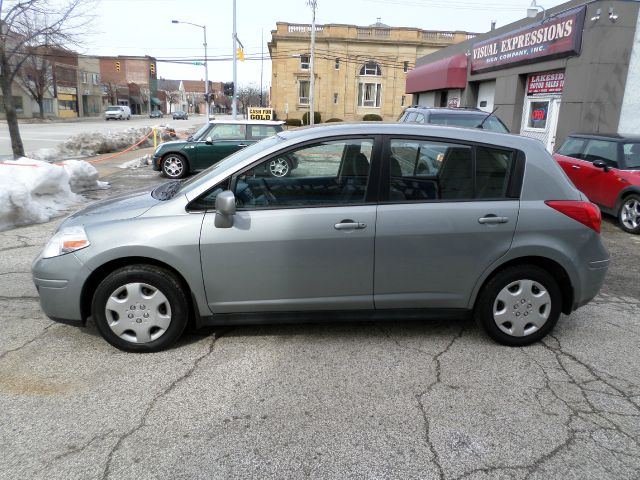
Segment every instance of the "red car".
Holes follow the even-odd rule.
[[[576,186],[580,190],[605,213],[617,216],[621,227],[628,232],[640,235],[640,137],[623,137],[616,135],[589,135],[575,134],[568,137],[563,144],[553,156]]]

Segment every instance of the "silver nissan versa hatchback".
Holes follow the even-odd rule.
[[[44,312],[54,320],[83,325],[90,316],[107,342],[125,351],[148,352],[164,349],[179,339],[190,319],[197,326],[332,318],[341,319],[405,317],[448,318],[473,314],[490,338],[507,345],[526,345],[541,339],[553,328],[562,312],[568,314],[593,298],[602,285],[610,258],[600,239],[600,212],[572,184],[538,140],[478,130],[407,124],[366,124],[322,126],[280,133],[244,149],[190,179],[171,181],[151,190],[96,203],[66,219],[33,264],[33,276]],[[290,176],[279,178],[265,175],[264,163],[294,156],[299,166]]]

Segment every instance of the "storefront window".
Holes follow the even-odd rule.
[[[529,116],[527,126],[530,128],[541,129],[545,129],[547,124],[547,119],[549,108],[549,101],[531,101],[530,103]]]

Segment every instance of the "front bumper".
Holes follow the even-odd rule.
[[[152,158],[152,169],[155,171],[161,171],[161,156],[157,156],[155,154]]]
[[[32,272],[33,280],[39,294],[41,308],[47,316],[53,320],[67,323],[80,325],[84,323],[81,310],[81,297],[83,287],[91,271],[84,266],[74,253],[70,253],[56,257],[44,259],[40,257],[36,258],[32,265]]]

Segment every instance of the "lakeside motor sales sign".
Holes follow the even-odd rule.
[[[573,55],[580,53],[582,34],[586,7],[584,6],[546,19],[532,27],[530,26],[474,44],[472,53],[471,66],[471,73],[475,73],[493,70],[555,58]]]

